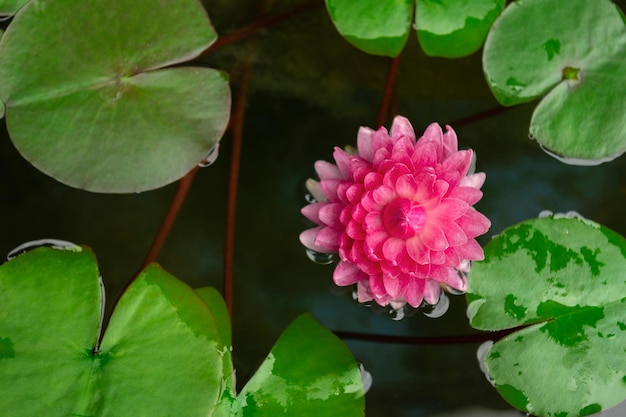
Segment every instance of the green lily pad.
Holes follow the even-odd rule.
[[[157,188],[180,178],[206,156],[223,134],[230,113],[230,94],[227,77],[224,73],[207,68],[191,67],[164,68],[192,59],[216,40],[216,35],[204,10],[198,0],[165,0],[156,3],[148,0],[97,0],[77,3],[71,0],[31,0],[17,13],[0,42],[0,99],[6,104],[6,120],[10,136],[19,152],[38,169],[67,185],[97,192],[137,192]]]
[[[195,291],[154,264],[143,270],[125,292],[115,308],[104,334],[100,336],[104,294],[94,254],[87,247],[64,249],[41,247],[20,255],[0,267],[0,384],[3,388],[0,404],[3,415],[14,417],[41,415],[50,416],[167,416],[182,415],[192,417],[269,416],[335,416],[338,411],[347,417],[364,415],[364,395],[360,372],[350,352],[342,342],[307,314],[293,322],[280,338],[265,362],[239,395],[235,395],[235,378],[231,357],[231,332],[227,308],[220,294],[214,288],[203,288]]]
[[[244,417],[262,416],[331,417],[339,416],[346,417],[364,416],[365,405],[362,378],[355,361],[347,347],[334,334],[320,326],[310,315],[306,314],[296,319],[283,333],[263,363],[236,398],[232,400],[230,413],[225,415]]]
[[[318,417],[342,415],[348,417],[364,416],[364,395],[361,375],[352,355],[343,342],[319,324],[310,315],[305,314],[296,319],[283,333],[264,362],[238,395],[235,392],[235,381],[231,359],[230,345],[231,333],[228,311],[221,295],[213,288],[207,287],[195,290],[207,305],[216,319],[221,338],[224,362],[223,393],[214,413],[214,417],[290,416],[303,417]]]
[[[221,391],[222,357],[218,348],[219,334],[213,317],[203,301],[187,286],[154,264],[148,267],[139,275],[120,300],[101,339],[100,334],[103,294],[94,254],[85,247],[79,251],[38,248],[21,255],[0,267],[0,384],[3,388],[0,404],[3,414],[13,417],[25,416],[108,416],[169,415],[206,416],[213,409]]]
[[[587,415],[613,406],[626,399],[626,278],[626,239],[607,228],[586,220],[550,217],[525,221],[502,232],[485,247],[485,260],[474,264],[469,278],[468,315],[472,326],[483,331],[522,328],[496,342],[486,354],[485,363],[489,376],[504,399],[517,408],[534,415],[566,417]]]
[[[331,19],[339,32],[346,40],[359,49],[371,54],[394,57],[399,55],[407,41],[411,23],[414,0],[326,0],[326,6]]]
[[[453,58],[466,56],[478,50],[482,45],[492,24],[504,8],[505,0],[417,0],[415,22],[418,37],[421,47],[427,55]]]
[[[220,336],[218,343],[218,348],[222,355],[222,367],[223,373],[221,379],[221,392],[219,401],[213,415],[217,417],[221,416],[228,417],[230,409],[230,403],[233,397],[236,388],[235,383],[235,376],[231,353],[232,349],[232,334],[230,324],[230,316],[226,305],[220,293],[214,287],[205,287],[195,290],[197,295],[204,301],[215,319],[215,323]]]
[[[9,16],[13,15],[30,0],[0,0],[0,16]]]
[[[511,3],[493,25],[485,43],[483,58],[483,66],[488,83],[499,102],[508,106],[526,102],[545,96],[534,111],[529,132],[548,152],[570,164],[595,164],[613,159],[626,151],[626,103],[623,98],[626,94],[626,79],[622,76],[626,71],[626,27],[621,10],[609,0],[570,0],[565,7],[560,0],[526,0]]]

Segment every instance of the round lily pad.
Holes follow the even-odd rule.
[[[3,388],[0,404],[3,415],[16,417],[39,416],[109,416],[168,415],[203,416],[210,415],[221,393],[222,351],[219,332],[211,312],[193,290],[154,264],[142,271],[117,304],[105,331],[102,327],[103,291],[94,254],[88,248],[56,249],[42,247],[25,253],[0,266],[0,384]]]
[[[468,316],[473,327],[484,330],[516,329],[511,334],[498,341],[489,349],[484,360],[489,376],[504,399],[520,410],[538,416],[565,417],[584,416],[613,406],[626,399],[626,257],[626,239],[611,230],[589,221],[576,218],[550,218],[525,221],[502,232],[485,247],[485,260],[474,264],[469,278],[468,301]]]
[[[513,105],[530,101],[545,96],[533,112],[529,133],[550,153],[568,163],[591,165],[613,159],[626,151],[626,76],[626,26],[620,9],[609,0],[571,0],[564,3],[559,0],[525,0],[511,3],[493,25],[485,43],[483,58],[484,71],[489,85],[498,101],[504,105]]]
[[[504,8],[505,0],[417,0],[416,7],[415,25],[417,29],[417,33],[420,44],[425,53],[432,56],[438,56],[452,58],[466,56],[476,51],[481,47],[492,24]]]
[[[0,16],[8,16],[13,15],[30,0],[0,0]]]
[[[358,48],[368,53],[393,57],[399,55],[407,41],[412,19],[412,12],[414,5],[414,0],[326,0],[327,10],[336,28],[346,40]]]
[[[230,113],[230,93],[226,74],[212,69],[196,67],[171,67],[196,56],[216,40],[216,34],[199,0],[127,1],[96,0],[78,3],[71,0],[31,0],[17,13],[0,41],[0,99],[6,104],[6,118],[9,134],[19,152],[38,169],[67,185],[92,191],[114,193],[139,192],[160,187],[180,178],[207,155],[223,134]]]
[[[362,377],[355,361],[347,347],[334,335],[318,323],[307,313],[297,318],[282,334],[263,363],[235,399],[230,400],[231,409],[228,415],[238,417],[268,416],[329,417],[341,416],[346,417],[364,417],[365,404]]]

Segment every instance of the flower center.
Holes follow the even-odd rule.
[[[383,210],[383,219],[384,227],[391,236],[404,239],[409,238],[413,236],[424,227],[426,220],[426,213],[424,208],[418,203],[406,198],[399,197],[386,205]]]

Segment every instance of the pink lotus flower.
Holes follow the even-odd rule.
[[[390,136],[383,126],[376,131],[362,126],[358,133],[358,153],[352,154],[336,147],[334,153],[335,164],[318,160],[314,167],[321,181],[308,180],[307,187],[316,201],[304,207],[301,213],[320,226],[304,231],[299,238],[307,248],[320,253],[339,253],[340,260],[332,277],[338,286],[357,284],[357,295],[360,302],[375,300],[379,305],[400,309],[407,303],[413,307],[419,307],[423,301],[434,306],[439,301],[441,288],[465,291],[467,287],[466,277],[472,260],[483,260],[483,250],[474,238],[487,232],[491,222],[472,207],[482,196],[480,189],[485,180],[485,173],[468,174],[472,159],[472,150],[459,151],[455,132],[448,126],[445,135],[438,124],[432,123],[417,142],[412,126],[406,118],[399,116],[394,119]]]

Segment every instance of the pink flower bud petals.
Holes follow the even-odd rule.
[[[321,225],[322,221],[320,220],[319,213],[321,209],[327,206],[327,203],[322,202],[315,203],[309,204],[301,209],[301,213],[307,218],[316,224]]]
[[[332,179],[325,180],[320,180],[320,187],[322,191],[327,198],[328,201],[335,203],[339,202],[340,200],[337,194],[338,187],[342,184],[342,180]]]
[[[381,185],[383,177],[382,175],[376,172],[370,172],[365,176],[364,180],[364,184],[365,190],[369,190],[368,191],[372,190]]]
[[[432,192],[433,197],[439,200],[448,192],[450,185],[448,181],[438,179],[434,182],[433,187],[433,194]]]
[[[341,286],[346,286],[351,285],[367,277],[355,264],[348,262],[340,261],[337,265],[334,271],[333,275],[333,279],[336,285]]]
[[[383,206],[390,202],[396,195],[394,190],[390,186],[382,185],[371,193],[374,201],[379,205]]]
[[[319,182],[312,179],[308,179],[305,183],[305,185],[307,189],[314,199],[318,202],[323,202],[327,201],[327,197],[326,196],[321,189],[320,184]]]
[[[370,212],[380,211],[382,208],[382,206],[374,200],[373,195],[373,191],[367,191],[363,196],[361,203],[362,204],[364,208]]]
[[[482,198],[483,194],[479,189],[462,186],[460,186],[451,190],[447,197],[453,198],[465,201],[469,206],[473,205],[477,202]]]
[[[444,198],[440,203],[436,209],[436,212],[438,216],[437,218],[441,220],[456,220],[462,216],[470,209],[470,205],[464,201],[460,199],[450,198]]]
[[[489,220],[483,215],[474,209],[472,208],[457,220],[458,225],[463,228],[468,238],[473,238],[480,235],[484,234],[489,228],[491,224]]]
[[[361,224],[356,222],[357,221],[351,221],[346,225],[345,232],[350,238],[351,238],[355,240],[364,240],[366,236],[366,234]]]
[[[341,224],[345,226],[346,225],[351,221],[352,217],[352,211],[350,206],[343,206],[343,207],[340,213],[339,219]]]
[[[386,149],[389,147],[393,146],[393,142],[387,131],[384,127],[381,127],[377,130],[376,130],[372,139],[372,149],[374,153],[375,158],[377,152],[382,149]]]
[[[365,303],[373,300],[374,298],[373,294],[370,288],[369,289],[369,284],[367,280],[363,281],[359,281],[357,284],[357,300],[361,303]]]
[[[439,170],[449,173],[457,173],[459,180],[464,177],[467,173],[469,169],[471,163],[472,157],[472,150],[462,150],[454,153],[447,158],[441,166]]]
[[[383,281],[385,292],[388,295],[393,298],[399,298],[403,296],[404,292],[404,287],[407,283],[407,280],[399,278],[399,277],[383,275]]]
[[[410,161],[410,158],[412,155],[414,150],[415,144],[414,140],[406,137],[400,137],[394,144],[392,151],[391,159],[405,163],[405,158],[409,160],[409,165],[412,165],[412,161]]]
[[[426,247],[433,251],[441,251],[449,247],[449,245],[444,233],[440,227],[436,225],[429,222],[424,228],[421,233],[420,238]]]
[[[382,249],[383,245],[388,238],[388,234],[383,231],[379,231],[381,232],[369,233],[366,235],[365,244],[365,251],[367,256],[369,260],[374,261],[380,261],[384,259],[384,255]]]
[[[438,267],[431,270],[431,277],[435,280],[457,290],[462,291],[467,291],[467,282],[455,268],[449,267]]]
[[[364,208],[360,202],[354,205],[351,212],[351,217],[356,221],[359,223],[363,224],[365,220],[365,218],[369,212]]]
[[[427,281],[423,279],[412,279],[406,289],[404,295],[406,300],[408,304],[417,309],[422,303],[424,296],[425,285]]]
[[[446,133],[444,134],[442,139],[443,143],[444,157],[446,157],[452,154],[458,150],[458,141],[457,136],[453,129],[448,125],[446,125]]]
[[[314,243],[316,247],[323,248],[327,251],[337,252],[339,248],[339,238],[341,234],[340,230],[329,227],[323,227],[317,234],[315,237]]]
[[[435,167],[438,162],[437,150],[434,144],[427,142],[418,142],[412,155],[411,158],[414,166],[421,167]]]
[[[430,254],[430,263],[433,265],[444,265],[445,263],[446,257],[444,251],[431,251]]]
[[[419,238],[416,236],[411,238],[406,241],[406,248],[409,255],[416,263],[422,265],[430,263],[430,251],[422,242]]]
[[[317,174],[320,179],[321,180],[336,179],[340,179],[344,178],[342,174],[337,166],[333,164],[323,160],[319,160],[314,163],[314,167]]]
[[[414,142],[416,138],[413,127],[407,118],[402,116],[396,116],[392,122],[391,133],[392,138],[406,137]]]
[[[444,251],[445,257],[445,265],[457,265],[456,269],[459,269],[458,265],[461,265],[462,261],[456,249],[457,248],[452,248],[449,248]]]
[[[369,288],[372,293],[376,299],[380,299],[386,296],[390,298],[386,292],[384,285],[383,278],[383,274],[377,274],[375,275],[371,275],[368,280]]]
[[[463,187],[471,187],[476,189],[480,189],[484,183],[486,179],[486,174],[481,172],[477,173],[464,177],[458,184]]]
[[[350,164],[350,160],[352,156],[339,147],[335,147],[333,154],[333,156],[337,164],[337,167],[341,174],[340,178],[344,178],[346,179],[350,178],[351,174]]]
[[[375,132],[373,129],[366,127],[362,127],[358,130],[357,139],[357,146],[359,155],[371,163],[373,159],[373,154],[372,143]]]
[[[418,142],[423,141],[423,142],[432,143],[435,147],[436,152],[437,156],[437,161],[441,161],[443,157],[443,133],[440,126],[436,123],[433,123],[428,126],[423,135]]]
[[[318,245],[314,242],[319,231],[320,231],[325,227],[321,226],[314,228],[305,230],[299,235],[299,239],[302,244],[309,249],[322,253],[332,253],[337,251],[332,248],[330,248]]]
[[[490,226],[489,220],[472,207],[482,198],[481,188],[485,180],[484,173],[468,174],[474,153],[470,150],[459,151],[456,133],[447,125],[445,135],[438,124],[432,123],[417,141],[412,127],[405,117],[395,117],[390,133],[382,127],[375,131],[365,127],[359,128],[357,140],[358,154],[336,148],[333,154],[336,164],[318,162],[315,167],[321,180],[307,182],[307,186],[318,202],[304,208],[303,215],[322,226],[302,232],[300,239],[305,246],[320,252],[338,252],[341,260],[333,274],[336,285],[357,285],[357,298],[362,302],[370,301],[400,309],[405,303],[417,308],[424,301],[433,305],[439,301],[441,289],[465,290],[467,286],[466,276],[470,268],[470,261],[484,259],[483,250],[474,238],[486,232]]]
[[[343,226],[340,220],[340,216],[343,206],[339,204],[332,204],[322,203],[322,207],[318,209],[318,219],[324,224],[331,227],[339,229]],[[313,204],[309,205],[313,207]]]
[[[443,231],[447,241],[450,246],[454,247],[462,245],[466,243],[468,239],[465,230],[455,222],[451,221],[445,221],[441,223],[441,230]]]
[[[361,199],[361,197],[365,190],[363,184],[352,184],[347,188],[346,192],[346,196],[349,202],[353,204],[359,202]]]
[[[426,280],[424,284],[424,299],[428,304],[435,305],[439,300],[441,292],[441,288],[438,282],[431,280]]]
[[[349,261],[351,251],[355,241],[348,236],[348,235],[344,233],[341,236],[339,240],[339,248],[338,252],[341,260],[345,261]]]
[[[395,190],[398,196],[408,199],[416,198],[415,197],[417,193],[418,187],[417,183],[412,175],[404,175],[399,177],[395,184]]]
[[[378,211],[371,211],[365,216],[364,229],[367,234],[375,234],[373,233],[384,231],[384,227],[382,214]],[[389,234],[385,232],[385,236]]]
[[[481,247],[476,240],[470,239],[463,245],[459,246],[455,248],[459,256],[464,259],[469,260],[484,260],[484,253]]]
[[[393,237],[389,237],[384,243],[382,247],[383,257],[391,263],[391,265],[397,266],[408,254],[406,253],[405,242],[401,239]]]

